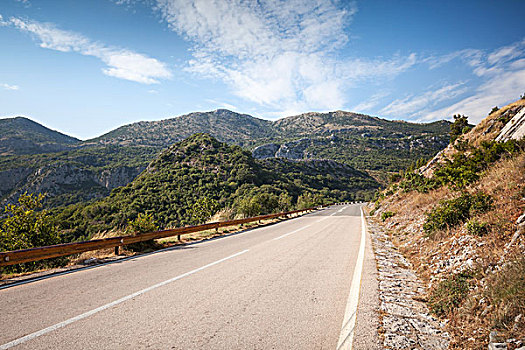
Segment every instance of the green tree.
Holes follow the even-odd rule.
[[[292,197],[286,192],[284,192],[279,195],[278,204],[278,210],[281,212],[289,211],[291,209],[292,205]]]
[[[18,204],[8,204],[5,208],[5,213],[6,217],[0,221],[0,251],[7,251],[24,249],[52,245],[61,243],[58,228],[53,217],[49,214],[47,210],[41,210],[42,206],[43,194],[36,195],[24,193],[18,198]],[[7,267],[2,270],[5,272],[21,272],[33,270],[45,266],[55,266],[64,262],[64,259],[52,259],[52,260],[21,264]]]
[[[128,225],[126,228],[125,233],[133,235],[157,231],[158,227],[155,222],[152,214],[139,213],[135,219],[128,221]]]
[[[256,197],[254,196],[252,197],[245,197],[241,199],[238,203],[237,207],[237,211],[242,214],[246,217],[251,217],[259,215],[261,212],[261,206]]]
[[[51,245],[60,243],[60,238],[57,227],[52,217],[49,215],[47,210],[41,210],[44,195],[40,194],[37,195],[24,193],[18,198],[18,204],[8,204],[5,208],[5,212],[7,217],[0,222],[0,250],[4,251],[24,249],[43,246]]]
[[[139,235],[143,233],[158,231],[158,227],[155,222],[152,214],[139,213],[136,218],[132,220],[128,220],[128,225],[125,231],[127,234],[134,235]],[[144,241],[127,245],[127,249],[134,251],[142,251],[154,249],[158,246],[157,245],[154,240]]]
[[[467,132],[470,130],[470,126],[468,123],[468,117],[464,115],[453,115],[454,121],[450,126],[450,142],[453,143],[458,137]]]
[[[211,218],[211,217],[219,208],[219,203],[215,200],[207,197],[203,197],[194,203],[191,209],[191,215],[194,223],[198,224],[203,223],[207,220]]]

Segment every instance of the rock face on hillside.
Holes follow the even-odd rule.
[[[365,115],[341,111],[325,113],[308,113],[272,121],[264,120],[247,115],[221,109],[209,112],[198,112],[164,120],[135,123],[123,126],[93,140],[81,141],[48,129],[25,118],[0,119],[0,205],[7,195],[25,190],[31,191],[41,188],[49,189],[49,195],[66,196],[67,191],[71,193],[69,203],[76,199],[93,198],[93,188],[98,196],[106,189],[125,184],[133,179],[136,171],[129,172],[126,167],[141,170],[163,149],[196,133],[208,133],[219,141],[237,145],[252,151],[255,159],[282,158],[293,160],[328,159],[347,164],[359,170],[372,174],[380,181],[386,178],[389,172],[396,172],[418,159],[431,157],[447,145],[449,123],[444,121],[426,124],[391,121]],[[61,174],[55,179],[56,172],[65,172],[75,170],[77,182],[63,183],[65,179]],[[58,169],[54,171],[45,171],[38,175],[38,180],[27,177],[41,169]],[[51,181],[58,181],[61,185],[51,185]],[[65,204],[57,197],[56,204]],[[45,181],[44,176],[51,176]]]
[[[492,113],[475,126],[473,130],[457,139],[454,143],[449,145],[441,151],[418,171],[426,177],[431,177],[437,167],[451,157],[451,155],[457,152],[456,147],[460,142],[469,142],[474,145],[478,145],[485,141],[489,141],[493,140],[505,142],[511,139],[518,140],[525,136],[525,100],[521,99],[502,108]]]
[[[253,149],[252,154],[254,158],[259,159],[274,158],[276,154],[280,148],[280,145],[274,143],[270,143],[260,146],[259,146]]]
[[[496,139],[496,141],[507,141],[511,139],[519,140],[525,136],[525,108],[522,107],[519,111],[504,127]]]
[[[110,191],[114,188],[125,185],[132,181],[145,168],[141,167],[136,168],[126,167],[122,167],[110,169],[106,169],[100,172],[91,171],[77,165],[55,163],[35,169],[22,168],[9,170],[4,172],[0,172],[0,178],[5,179],[10,179],[18,185],[17,190],[12,192],[8,191],[13,187],[6,181],[5,185],[0,186],[0,194],[3,199],[1,203],[3,205],[16,202],[19,196],[25,192],[32,193],[45,193],[48,200],[52,203],[60,199],[60,204],[68,204],[102,197],[108,195]]]

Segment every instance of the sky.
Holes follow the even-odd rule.
[[[451,118],[455,114],[467,115],[471,123],[478,123],[495,106],[501,106],[518,99],[525,91],[525,23],[520,16],[525,12],[525,0],[426,1],[416,0],[261,0],[255,1],[233,0],[0,0],[0,117],[26,116],[51,128],[82,139],[93,138],[122,125],[143,120],[159,120],[197,111],[208,111],[223,108],[271,120],[307,112],[343,110],[368,114],[388,119],[425,122]]]

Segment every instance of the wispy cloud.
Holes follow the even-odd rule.
[[[396,100],[380,110],[379,114],[387,116],[403,117],[403,119],[411,119],[437,105],[438,103],[452,99],[466,92],[468,88],[465,86],[463,81],[458,83],[445,85],[438,88],[432,88],[420,95],[412,95],[402,99]]]
[[[392,77],[412,66],[416,60],[415,54],[405,57],[399,56],[388,59],[374,59],[342,58],[339,51],[348,43],[346,30],[357,10],[353,3],[331,0],[324,1],[312,0],[263,0],[255,2],[228,0],[158,0],[155,7],[171,28],[193,44],[192,51],[193,58],[188,62],[187,70],[202,76],[219,79],[227,83],[236,95],[271,109],[290,112],[317,109],[335,109],[343,107],[346,101],[345,88],[361,81]]]
[[[453,83],[436,90],[430,90],[418,95],[412,95],[392,102],[379,112],[387,115],[408,118],[423,121],[442,119],[449,119],[455,114],[465,114],[470,117],[470,121],[476,123],[486,117],[491,107],[497,104],[501,106],[519,98],[520,94],[525,92],[525,39],[489,52],[473,49],[460,50],[440,57],[431,57],[424,60],[432,70],[458,59],[472,69],[473,76],[482,81],[477,85],[471,84],[464,84],[464,82]]]
[[[146,55],[134,52],[130,50],[106,45],[91,40],[80,34],[74,32],[58,29],[55,25],[48,23],[44,23],[13,17],[5,21],[0,17],[0,25],[5,26],[11,26],[23,32],[32,34],[39,42],[40,47],[63,52],[76,52],[82,55],[95,57],[99,59],[108,66],[102,69],[104,74],[118,78],[146,84],[150,84],[159,83],[159,79],[169,79],[172,75],[166,64]]]
[[[6,90],[19,90],[19,86],[15,85],[13,85],[5,83],[0,83],[0,87]]]
[[[375,107],[381,104],[385,99],[387,97],[391,94],[389,93],[391,92],[383,91],[370,96],[369,98],[355,106],[351,108],[351,110],[356,112],[363,113],[371,113],[371,111],[373,111]]]
[[[451,105],[425,114],[421,116],[423,120],[450,119],[453,114],[463,114],[468,115],[471,122],[477,123],[487,116],[491,108],[497,104],[501,106],[511,102],[519,98],[521,92],[525,92],[525,69],[510,71],[501,73],[489,79],[475,90],[473,94]]]

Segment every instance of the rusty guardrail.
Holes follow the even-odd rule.
[[[119,247],[134,243],[156,239],[204,231],[211,229],[217,229],[221,227],[231,226],[248,223],[256,221],[290,215],[320,209],[316,207],[304,209],[258,216],[254,217],[197,225],[133,235],[115,237],[79,242],[68,243],[13,251],[0,252],[0,267],[17,264],[76,254],[89,251],[115,247],[117,253]]]

